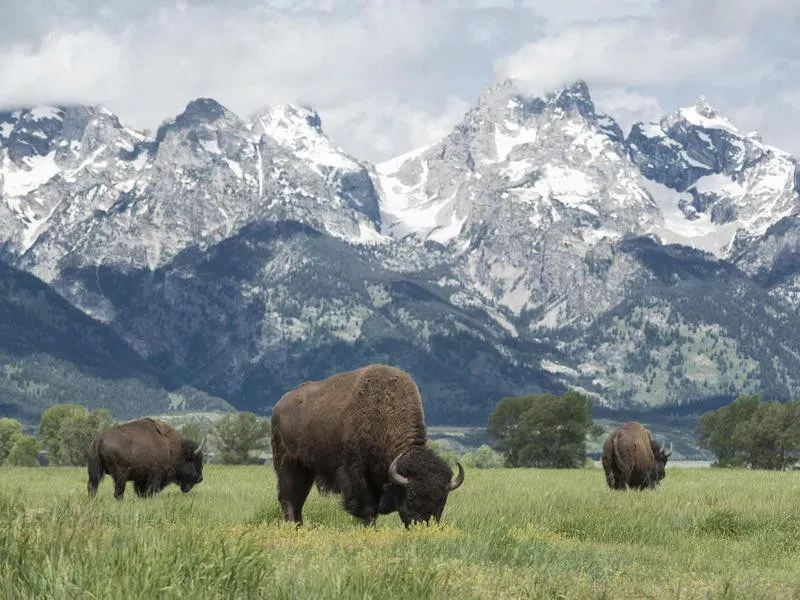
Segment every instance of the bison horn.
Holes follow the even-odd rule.
[[[396,484],[404,487],[409,485],[409,479],[399,474],[397,470],[399,458],[403,455],[401,454],[394,459],[390,465],[389,470],[389,477],[392,482]]]
[[[672,454],[673,448],[673,444],[671,440],[670,444],[669,451],[665,453],[665,458],[669,458]]]
[[[456,463],[459,471],[456,479],[449,484],[449,491],[453,491],[462,485],[464,481],[465,475],[464,470],[461,464],[457,461]]]
[[[195,455],[197,455],[201,452],[203,447],[204,447],[208,434],[206,434],[197,448],[194,452]]]

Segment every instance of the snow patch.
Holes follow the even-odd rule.
[[[739,225],[736,221],[723,225],[712,223],[710,215],[702,214],[695,220],[688,220],[680,209],[679,204],[680,200],[691,201],[692,197],[687,193],[680,193],[666,186],[644,178],[644,185],[663,215],[663,223],[652,226],[648,231],[656,234],[666,243],[676,243],[707,251],[719,257],[723,256]]]
[[[392,174],[397,172],[405,163],[422,155],[435,144],[430,144],[425,146],[415,149],[380,163],[376,164],[376,170],[379,175],[389,176]]]
[[[513,149],[518,146],[528,143],[534,143],[537,138],[537,130],[529,128],[521,128],[515,123],[511,121],[505,121],[505,129],[508,131],[517,131],[513,136],[503,131],[496,125],[494,133],[494,138],[497,160],[502,161],[506,160]]]
[[[200,140],[200,145],[208,152],[215,154],[222,154],[221,150],[219,146],[216,137],[208,140]]]
[[[385,243],[391,240],[391,238],[382,234],[374,228],[371,223],[366,223],[362,221],[358,221],[359,233],[357,239],[358,242],[364,244],[374,244]]]
[[[716,129],[723,130],[738,136],[742,134],[729,120],[718,113],[708,104],[705,98],[701,97],[693,107],[686,107],[679,109],[678,114],[684,119],[693,125],[707,129]]]
[[[2,122],[0,125],[0,137],[5,138],[9,138],[14,129],[14,122]]]
[[[147,162],[148,157],[147,152],[141,151],[134,161],[131,163],[135,171],[140,171],[143,169]]]
[[[665,137],[665,133],[658,125],[652,124],[640,124],[639,130],[643,136],[652,139],[657,138],[661,138]]]
[[[62,115],[60,110],[51,106],[39,106],[31,109],[29,113],[31,119],[34,120],[49,119],[62,120]]]
[[[25,166],[19,167],[12,163],[5,173],[3,188],[3,194],[7,196],[22,196],[36,189],[58,174],[60,170],[55,161],[55,151],[43,156],[35,156],[25,157],[22,161]]]
[[[714,173],[699,178],[693,186],[695,190],[701,194],[713,193],[717,194],[721,193],[729,197],[737,198],[743,196],[745,191],[740,184],[736,182],[728,175],[720,173]]]
[[[241,166],[238,162],[232,160],[226,157],[224,157],[225,162],[233,173],[239,178],[243,178],[243,170]]]
[[[566,365],[563,365],[543,358],[540,363],[540,367],[544,370],[554,374],[564,374],[576,378],[580,376],[578,371]]]
[[[259,116],[256,121],[260,131],[273,139],[283,146],[288,148],[297,156],[315,165],[330,167],[346,170],[355,170],[360,168],[357,162],[346,155],[344,151],[334,145],[325,135],[309,124],[308,119],[313,113],[307,110],[289,105],[269,110]]]
[[[680,153],[681,158],[689,165],[692,166],[710,171],[714,170],[709,165],[700,162],[690,157],[685,150],[681,150]]]
[[[587,198],[598,194],[599,190],[587,174],[579,170],[566,167],[547,165],[544,171],[544,176],[534,183],[533,189],[544,198],[553,198],[570,207],[578,207],[584,204]]]
[[[498,172],[502,175],[508,177],[510,181],[515,182],[519,181],[519,180],[534,171],[534,165],[528,160],[511,160]]]

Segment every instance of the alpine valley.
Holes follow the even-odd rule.
[[[582,80],[542,97],[526,96],[512,80],[489,88],[445,139],[376,166],[349,155],[326,136],[314,109],[290,105],[266,108],[244,120],[210,98],[195,99],[153,134],[132,130],[102,106],[31,107],[0,113],[0,212],[2,323],[0,327],[0,407],[7,412],[36,413],[44,407],[30,398],[82,402],[81,393],[104,381],[147,388],[148,405],[136,406],[126,391],[92,397],[121,418],[152,408],[194,410],[230,406],[266,414],[285,391],[305,381],[374,362],[388,362],[408,370],[420,385],[430,424],[483,424],[495,403],[504,396],[577,388],[610,409],[686,412],[722,404],[743,393],[783,400],[800,395],[800,217],[800,169],[794,157],[739,129],[702,99],[653,123],[637,123],[626,136],[613,118],[598,113]],[[57,371],[72,382],[73,397],[55,396]]]

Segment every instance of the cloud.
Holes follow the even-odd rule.
[[[0,107],[45,103],[103,103],[133,127],[152,128],[179,112],[193,98],[210,95],[243,117],[266,105],[290,102],[311,104],[320,112],[325,130],[338,144],[359,157],[377,161],[428,142],[455,125],[496,76],[522,76],[530,93],[543,93],[579,77],[588,80],[599,107],[624,122],[653,116],[662,106],[669,111],[703,93],[722,108],[765,130],[791,138],[778,119],[797,112],[791,93],[797,90],[780,61],[800,54],[798,7],[793,0],[611,0],[601,3],[591,0],[314,0],[142,0],[110,0],[99,5],[87,0],[60,0],[56,2],[12,2],[0,22]],[[781,99],[757,91],[777,88],[780,81]]]
[[[620,88],[599,88],[592,91],[592,96],[598,111],[607,114],[612,115],[626,134],[635,122],[655,122],[665,113],[657,98]]]
[[[541,93],[578,79],[584,79],[590,84],[605,86],[640,84],[667,84],[678,79],[700,81],[712,74],[722,65],[738,56],[744,49],[741,39],[734,35],[717,38],[693,38],[684,36],[676,29],[652,28],[645,19],[630,19],[573,26],[557,34],[526,45],[510,56],[498,62],[497,73],[500,78],[510,77],[518,80],[533,93]]]
[[[413,105],[396,99],[384,101],[382,110],[376,111],[370,102],[357,102],[340,107],[331,107],[320,111],[327,116],[323,119],[323,127],[327,130],[346,130],[356,146],[372,146],[378,155],[388,158],[396,155],[399,148],[406,150],[426,146],[447,135],[471,107],[471,103],[457,96],[449,96],[438,110],[421,110]]]
[[[545,36],[522,45],[514,52],[495,61],[496,77],[514,77],[526,92],[539,95],[580,78],[587,81],[599,107],[618,119],[625,128],[634,120],[655,120],[662,106],[670,112],[704,94],[743,129],[759,128],[767,141],[800,153],[800,130],[796,92],[799,88],[797,76],[788,74],[784,64],[788,57],[800,56],[800,37],[795,34],[800,24],[800,5],[793,0],[765,0],[761,2],[746,0],[662,0],[650,4],[647,11],[615,18],[591,18],[569,23]],[[564,0],[568,5],[581,4],[581,0]]]
[[[0,106],[61,102],[103,103],[132,126],[152,128],[182,110],[190,99],[209,95],[244,117],[262,106],[294,101],[310,104],[319,110],[330,136],[355,154],[377,160],[408,149],[406,144],[430,137],[427,132],[441,130],[442,118],[459,120],[450,107],[463,106],[491,83],[493,57],[499,52],[508,52],[542,27],[542,19],[529,10],[477,5],[482,0],[436,3],[418,1],[304,2],[210,0],[169,4],[148,0],[139,3],[109,2],[102,11],[84,8],[90,4],[72,0],[53,5],[56,14],[20,2],[11,21],[29,24],[26,35],[15,34],[0,24],[0,51]],[[378,134],[377,123],[389,124],[389,133]],[[354,115],[350,122],[341,118],[345,113]]]
[[[122,57],[119,46],[102,31],[87,30],[80,32],[53,31],[47,34],[35,49],[22,44],[15,45],[6,51],[0,61],[0,79],[3,83],[3,99],[10,104],[20,104],[35,98],[47,98],[50,102],[73,101],[91,103],[117,87],[117,66]]]

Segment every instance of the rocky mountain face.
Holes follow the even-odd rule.
[[[657,124],[635,124],[628,138],[631,158],[649,180],[662,185],[670,191],[655,189],[654,193],[660,197],[667,222],[663,234],[665,238],[709,250],[722,257],[730,258],[743,251],[755,240],[764,235],[767,229],[783,217],[793,214],[796,210],[799,175],[797,161],[788,154],[763,143],[757,133],[744,134],[711,107],[704,98],[700,98],[694,107],[683,108],[665,117]]]
[[[77,309],[34,276],[0,262],[0,413],[36,423],[39,415],[49,405],[55,403],[80,403],[90,408],[109,407],[119,419],[133,418],[145,412],[156,413],[179,410],[231,410],[230,406],[223,400],[185,385],[178,379],[162,372],[140,356],[118,335],[107,326],[92,319]]]
[[[611,406],[677,404],[761,389],[782,398],[797,393],[795,355],[800,344],[790,320],[800,295],[796,210],[800,177],[796,159],[737,129],[702,99],[652,124],[635,124],[627,138],[612,118],[597,113],[583,81],[539,98],[524,95],[508,80],[489,89],[444,140],[376,166],[360,161],[337,148],[325,135],[314,110],[290,105],[265,109],[244,121],[211,99],[197,99],[153,135],[128,129],[102,107],[34,108],[0,114],[0,236],[7,261],[41,278],[77,307],[103,322],[152,365],[178,380],[228,399],[237,407],[267,411],[284,391],[305,381],[380,359],[407,368],[418,379],[432,423],[480,423],[501,396],[574,387]]]

